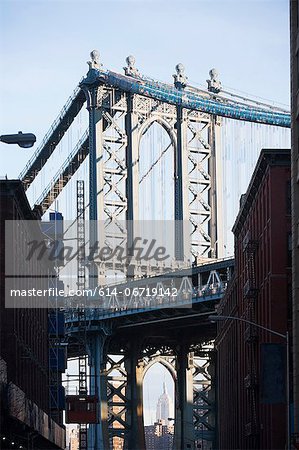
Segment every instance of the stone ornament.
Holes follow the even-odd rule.
[[[102,64],[100,64],[100,54],[98,50],[94,50],[90,52],[91,61],[88,61],[87,64],[88,64],[90,69],[94,69],[101,70],[102,68]]]
[[[221,83],[219,79],[219,75],[218,71],[214,68],[213,68],[209,71],[210,79],[206,80],[208,85],[208,90],[211,92],[218,93],[221,91],[222,87]]]
[[[140,75],[139,71],[138,70],[135,66],[135,58],[133,55],[129,55],[126,59],[126,62],[127,66],[123,68],[126,76],[139,77]]]
[[[183,64],[181,63],[179,63],[175,66],[176,74],[173,75],[175,87],[176,87],[179,89],[185,88],[186,87],[188,78],[185,73],[185,68]]]

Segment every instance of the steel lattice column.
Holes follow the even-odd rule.
[[[103,121],[102,109],[98,109],[98,97],[99,87],[95,86],[88,86],[82,85],[87,101],[87,108],[89,112],[89,190],[89,231],[90,245],[91,249],[97,243],[99,238],[98,233],[98,227],[99,213],[101,214],[104,208],[104,191],[103,156],[103,145],[102,141]],[[97,286],[98,280],[98,271],[95,263],[91,261],[89,272],[89,286],[93,288]]]
[[[176,394],[175,430],[175,449],[177,450],[194,449],[195,436],[193,422],[193,374],[192,369],[193,367],[192,356],[188,351],[188,347],[185,345],[181,345],[178,350],[177,357],[177,371]]]
[[[216,396],[215,392],[216,380],[216,369],[215,365],[216,361],[215,352],[213,345],[209,345],[204,349],[194,352],[193,361],[193,402],[194,404],[193,419],[195,431],[195,442],[206,449],[217,449],[216,417],[215,413],[216,409]]]
[[[144,365],[140,357],[140,345],[136,337],[136,342],[131,341],[129,345],[129,356],[126,360],[126,367],[128,376],[127,395],[130,403],[130,407],[127,412],[128,416],[127,420],[130,425],[130,429],[129,433],[125,438],[124,448],[130,450],[145,450],[144,422],[143,417],[143,377]]]
[[[97,417],[98,423],[91,425],[88,430],[88,448],[95,450],[105,450],[109,448],[108,425],[107,391],[107,383],[105,370],[106,364],[105,348],[106,334],[107,333],[97,331],[88,334],[88,343],[90,356],[89,360],[90,366],[90,394],[96,396],[98,401],[97,406]]]

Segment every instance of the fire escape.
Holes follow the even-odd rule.
[[[244,338],[247,348],[245,352],[246,353],[247,373],[244,379],[244,386],[247,392],[248,406],[248,412],[247,421],[245,427],[245,435],[248,437],[252,437],[254,441],[258,441],[259,430],[257,408],[258,394],[257,371],[257,332],[256,327],[248,324],[245,329]],[[258,287],[256,278],[255,261],[255,253],[258,246],[258,242],[252,238],[252,233],[248,231],[243,240],[243,255],[245,263],[245,281],[243,291],[244,302],[246,301],[244,318],[249,321],[256,322],[256,301],[258,293]]]

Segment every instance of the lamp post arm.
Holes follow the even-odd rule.
[[[258,328],[266,331],[274,335],[276,335],[285,339],[289,338],[287,336],[287,335],[280,333],[268,328],[251,321],[242,318],[231,316],[223,316],[219,315],[221,316],[211,316],[209,317],[211,321],[212,320],[219,321],[228,319],[231,320],[235,320],[243,322],[254,326]]]

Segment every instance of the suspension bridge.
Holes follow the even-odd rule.
[[[60,270],[60,279],[79,290],[89,289],[94,293],[91,300],[87,295],[68,297],[52,319],[58,321],[58,314],[64,311],[69,357],[78,359],[78,395],[69,397],[67,403],[67,420],[80,423],[80,447],[91,450],[112,449],[118,445],[129,450],[145,448],[143,417],[142,383],[147,370],[156,362],[163,364],[171,374],[176,385],[174,449],[195,449],[200,442],[204,449],[217,449],[217,433],[215,384],[217,375],[213,345],[216,329],[208,320],[224,293],[233,272],[231,225],[238,208],[239,197],[245,190],[258,154],[262,147],[289,147],[290,114],[287,109],[223,89],[216,69],[211,70],[206,89],[189,85],[183,64],[177,64],[173,84],[164,83],[141,74],[132,56],[127,58],[124,75],[105,69],[100,62],[98,51],[92,51],[87,75],[83,78],[20,175],[30,200],[43,213],[60,210],[68,220],[65,229],[71,235],[77,251],[76,264],[69,275],[66,263]],[[161,239],[170,242],[171,251],[166,261],[142,261],[133,247],[134,239],[149,228],[138,224],[149,222],[153,231],[156,223],[160,224]],[[124,247],[130,255],[123,264],[118,257],[91,259],[87,256],[95,242],[112,254],[114,248]]]

